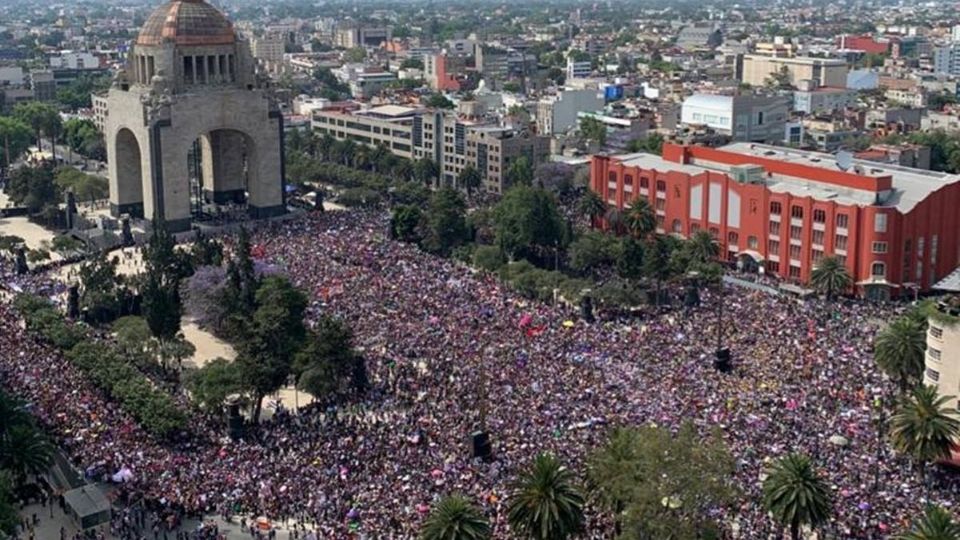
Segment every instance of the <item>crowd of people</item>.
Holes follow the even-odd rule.
[[[801,300],[748,289],[730,289],[721,297],[704,289],[702,308],[653,311],[638,318],[585,323],[571,307],[556,307],[519,298],[494,277],[388,239],[386,217],[373,212],[330,212],[264,226],[252,236],[259,253],[310,294],[309,320],[325,313],[342,318],[353,328],[373,386],[362,399],[339,407],[312,405],[294,414],[281,411],[241,442],[224,442],[223,433],[203,422],[177,444],[152,440],[60,355],[25,334],[11,308],[0,305],[0,377],[5,385],[33,403],[33,410],[78,466],[111,473],[127,467],[133,475],[125,489],[180,513],[260,516],[303,523],[302,533],[324,538],[414,538],[431,506],[442,496],[459,492],[471,496],[491,518],[497,538],[511,538],[504,508],[511,480],[539,452],[552,452],[581,473],[587,454],[605,442],[610,426],[652,423],[672,427],[689,420],[705,433],[719,425],[735,460],[740,503],[723,517],[732,538],[764,538],[775,529],[760,505],[760,481],[768,462],[792,451],[806,452],[822,468],[836,497],[830,529],[838,538],[881,538],[898,531],[929,502],[949,506],[960,500],[960,480],[938,473],[932,486],[923,486],[907,460],[895,454],[878,434],[881,398],[894,390],[874,366],[871,341],[896,310],[862,303]],[[468,435],[482,424],[489,431],[496,457],[488,462],[471,457]],[[718,325],[733,357],[735,372],[723,375],[712,367]],[[587,538],[610,537],[610,518],[593,509],[588,513]],[[725,301],[722,319],[712,306]]]

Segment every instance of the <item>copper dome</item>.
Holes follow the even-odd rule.
[[[173,43],[179,45],[228,45],[236,42],[236,35],[231,22],[216,8],[202,0],[172,0],[158,7],[147,19],[136,41],[137,45],[160,45],[166,43]]]

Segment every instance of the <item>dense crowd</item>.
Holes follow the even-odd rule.
[[[602,445],[611,425],[652,423],[674,427],[688,419],[705,433],[719,425],[735,459],[742,503],[725,517],[733,537],[762,538],[774,529],[760,506],[759,486],[766,463],[792,450],[810,453],[827,474],[837,502],[830,529],[841,538],[881,538],[900,529],[930,501],[949,506],[960,500],[960,481],[937,474],[934,487],[923,487],[913,469],[878,439],[879,398],[892,390],[873,364],[871,342],[876,331],[894,312],[866,304],[807,301],[743,289],[728,289],[720,328],[737,366],[732,374],[719,374],[712,365],[717,329],[716,293],[703,291],[703,308],[665,310],[636,319],[584,323],[572,309],[524,301],[494,278],[386,238],[386,218],[374,213],[332,212],[270,225],[253,235],[258,252],[311,294],[310,320],[325,312],[345,319],[354,330],[370,371],[372,390],[360,401],[336,408],[313,405],[297,414],[279,413],[244,442],[226,442],[216,430],[199,428],[177,445],[154,442],[53,351],[25,336],[10,308],[0,306],[0,373],[5,385],[31,401],[39,418],[58,438],[77,465],[110,474],[126,467],[134,474],[127,489],[182,512],[255,515],[298,520],[321,538],[342,538],[351,533],[370,538],[411,538],[438,497],[455,492],[467,493],[483,506],[494,524],[496,538],[509,538],[504,505],[511,479],[538,451],[554,452],[579,471],[589,450]],[[495,459],[488,463],[471,459],[467,435],[484,421],[494,443]],[[610,521],[591,510],[588,525],[590,539],[610,536]]]

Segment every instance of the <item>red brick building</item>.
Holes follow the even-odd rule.
[[[639,196],[647,197],[656,212],[659,232],[687,237],[698,230],[708,231],[719,241],[725,259],[805,284],[817,262],[826,255],[836,255],[844,261],[862,294],[875,298],[898,296],[915,287],[926,290],[960,265],[960,176],[852,159],[841,167],[833,155],[748,143],[737,143],[719,148],[665,144],[661,157],[649,154],[592,157],[590,186],[610,204],[622,209]]]

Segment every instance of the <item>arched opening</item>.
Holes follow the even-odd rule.
[[[256,145],[250,136],[240,131],[231,129],[216,129],[200,135],[189,148],[187,157],[191,212],[195,219],[226,218],[237,217],[246,212],[250,186],[256,182],[258,171],[258,165],[256,159]]]
[[[763,260],[759,253],[751,250],[745,250],[737,255],[736,262],[738,270],[749,273],[763,273]]]
[[[143,201],[143,177],[142,158],[140,145],[136,137],[131,130],[124,128],[118,131],[114,139],[115,149],[113,158],[116,163],[116,193],[112,201],[116,206],[115,211],[116,215],[127,214],[139,218],[144,218]]]

